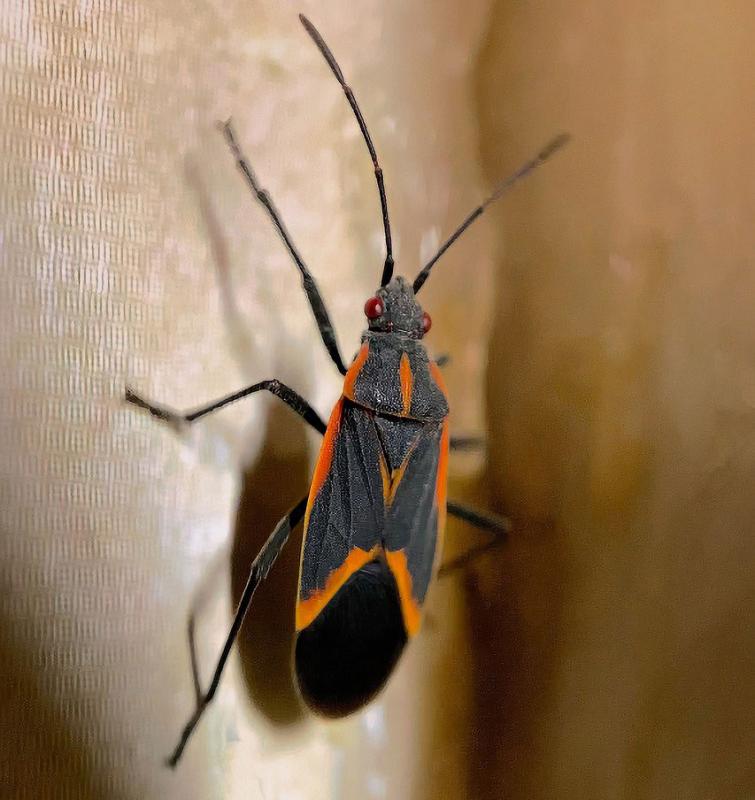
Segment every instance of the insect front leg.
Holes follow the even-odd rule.
[[[256,590],[260,583],[264,580],[286,543],[292,530],[303,518],[307,502],[306,496],[290,511],[280,521],[253,562],[230,629],[213,674],[209,687],[205,693],[197,692],[198,701],[194,712],[185,726],[175,749],[165,763],[173,769],[180,759],[185,748],[204,711],[215,696],[224,669],[230,653]],[[199,685],[194,660],[192,667],[196,689]]]
[[[259,203],[264,207],[301,274],[303,287],[306,294],[323,342],[336,367],[344,376],[347,371],[340,354],[333,326],[318,287],[312,275],[298,251],[281,217],[268,192],[261,187],[251,166],[238,145],[231,123],[227,121],[222,127],[227,142],[246,181]]]
[[[238,400],[260,391],[267,391],[280,399],[322,435],[326,429],[326,424],[308,402],[292,389],[276,379],[261,381],[191,412],[178,412],[144,399],[127,386],[125,393],[125,401],[146,410],[154,417],[178,429],[193,422]]]

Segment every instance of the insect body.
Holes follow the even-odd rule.
[[[248,185],[270,217],[296,265],[324,345],[344,378],[343,389],[326,425],[305,399],[276,379],[263,380],[190,413],[178,413],[148,401],[127,388],[126,400],[175,425],[189,424],[237,400],[263,390],[275,395],[324,436],[309,494],[283,517],[254,561],[233,622],[210,683],[186,725],[168,764],[175,766],[201,716],[215,694],[232,647],[258,584],[265,578],[287,540],[292,528],[305,521],[296,612],[295,677],[303,700],[314,711],[331,718],[346,715],[368,702],[384,685],[408,640],[418,632],[427,589],[437,567],[446,512],[497,534],[506,534],[508,522],[446,500],[447,456],[455,444],[448,429],[449,406],[438,363],[430,358],[422,342],[432,322],[415,299],[438,259],[487,207],[566,142],[561,135],[504,181],[468,215],[411,283],[393,275],[391,232],[382,171],[359,106],[331,52],[313,25],[303,15],[300,19],[342,87],[357,120],[372,159],[381,205],[387,251],[379,289],[364,305],[367,324],[357,356],[348,369],[343,362],[328,313],[315,282],[267,192],[261,188],[228,123],[222,129]]]
[[[295,667],[300,689],[307,703],[322,714],[340,716],[361,706],[381,688],[409,637],[420,627],[420,611],[433,571],[446,505],[446,466],[449,446],[447,401],[438,367],[430,360],[421,340],[428,324],[410,286],[398,276],[366,304],[372,316],[359,353],[345,376],[343,392],[330,417],[308,500],[296,617]]]

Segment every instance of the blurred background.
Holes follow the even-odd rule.
[[[496,0],[381,2],[110,0],[3,0],[0,20],[0,798],[476,798],[548,798],[742,800],[755,796],[753,590],[755,499],[755,193],[753,99],[755,7],[750,0],[714,3]],[[340,89],[296,18],[305,12],[322,31],[357,94],[384,167],[399,271],[410,277],[492,185],[561,129],[572,132],[573,143],[474,226],[440,262],[422,295],[435,322],[427,346],[454,357],[446,371],[455,433],[487,433],[488,451],[451,459],[451,495],[514,517],[512,541],[432,588],[424,627],[382,697],[365,712],[338,724],[313,721],[298,707],[289,672],[299,534],[259,594],[219,693],[174,774],[161,765],[193,707],[186,622],[195,613],[200,672],[209,677],[251,560],[280,515],[304,492],[318,442],[287,410],[258,395],[180,436],[121,404],[125,383],[178,408],[193,407],[260,379],[276,376],[301,392],[326,417],[341,384],[320,343],[295,268],[238,174],[214,124],[232,115],[241,143],[274,198],[326,297],[345,357],[357,350],[365,302],[378,284],[384,251],[378,201],[368,156]],[[480,541],[473,530],[449,524],[447,558]]]

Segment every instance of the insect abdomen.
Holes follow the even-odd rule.
[[[369,702],[382,688],[392,671],[407,641],[395,579],[384,560],[376,559],[353,574],[312,623],[298,634],[295,647],[295,670],[301,695],[311,709],[327,717],[340,717],[351,713]]]

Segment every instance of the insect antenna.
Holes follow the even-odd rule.
[[[520,166],[516,171],[500,182],[489,196],[469,214],[427,263],[414,280],[413,289],[415,294],[419,291],[426,281],[433,266],[450,247],[475,220],[483,214],[487,207],[499,199],[505,194],[519,181],[546,161],[568,142],[571,137],[566,133],[562,133],[554,138],[533,157]]]
[[[392,251],[392,241],[387,202],[382,170],[379,164],[376,152],[365,121],[351,87],[346,82],[342,72],[333,54],[317,29],[304,15],[300,14],[299,19],[327,62],[343,90],[359,125],[361,132],[370,154],[380,197],[386,247],[386,256],[381,281],[381,286],[387,285],[393,274],[394,262]]]

